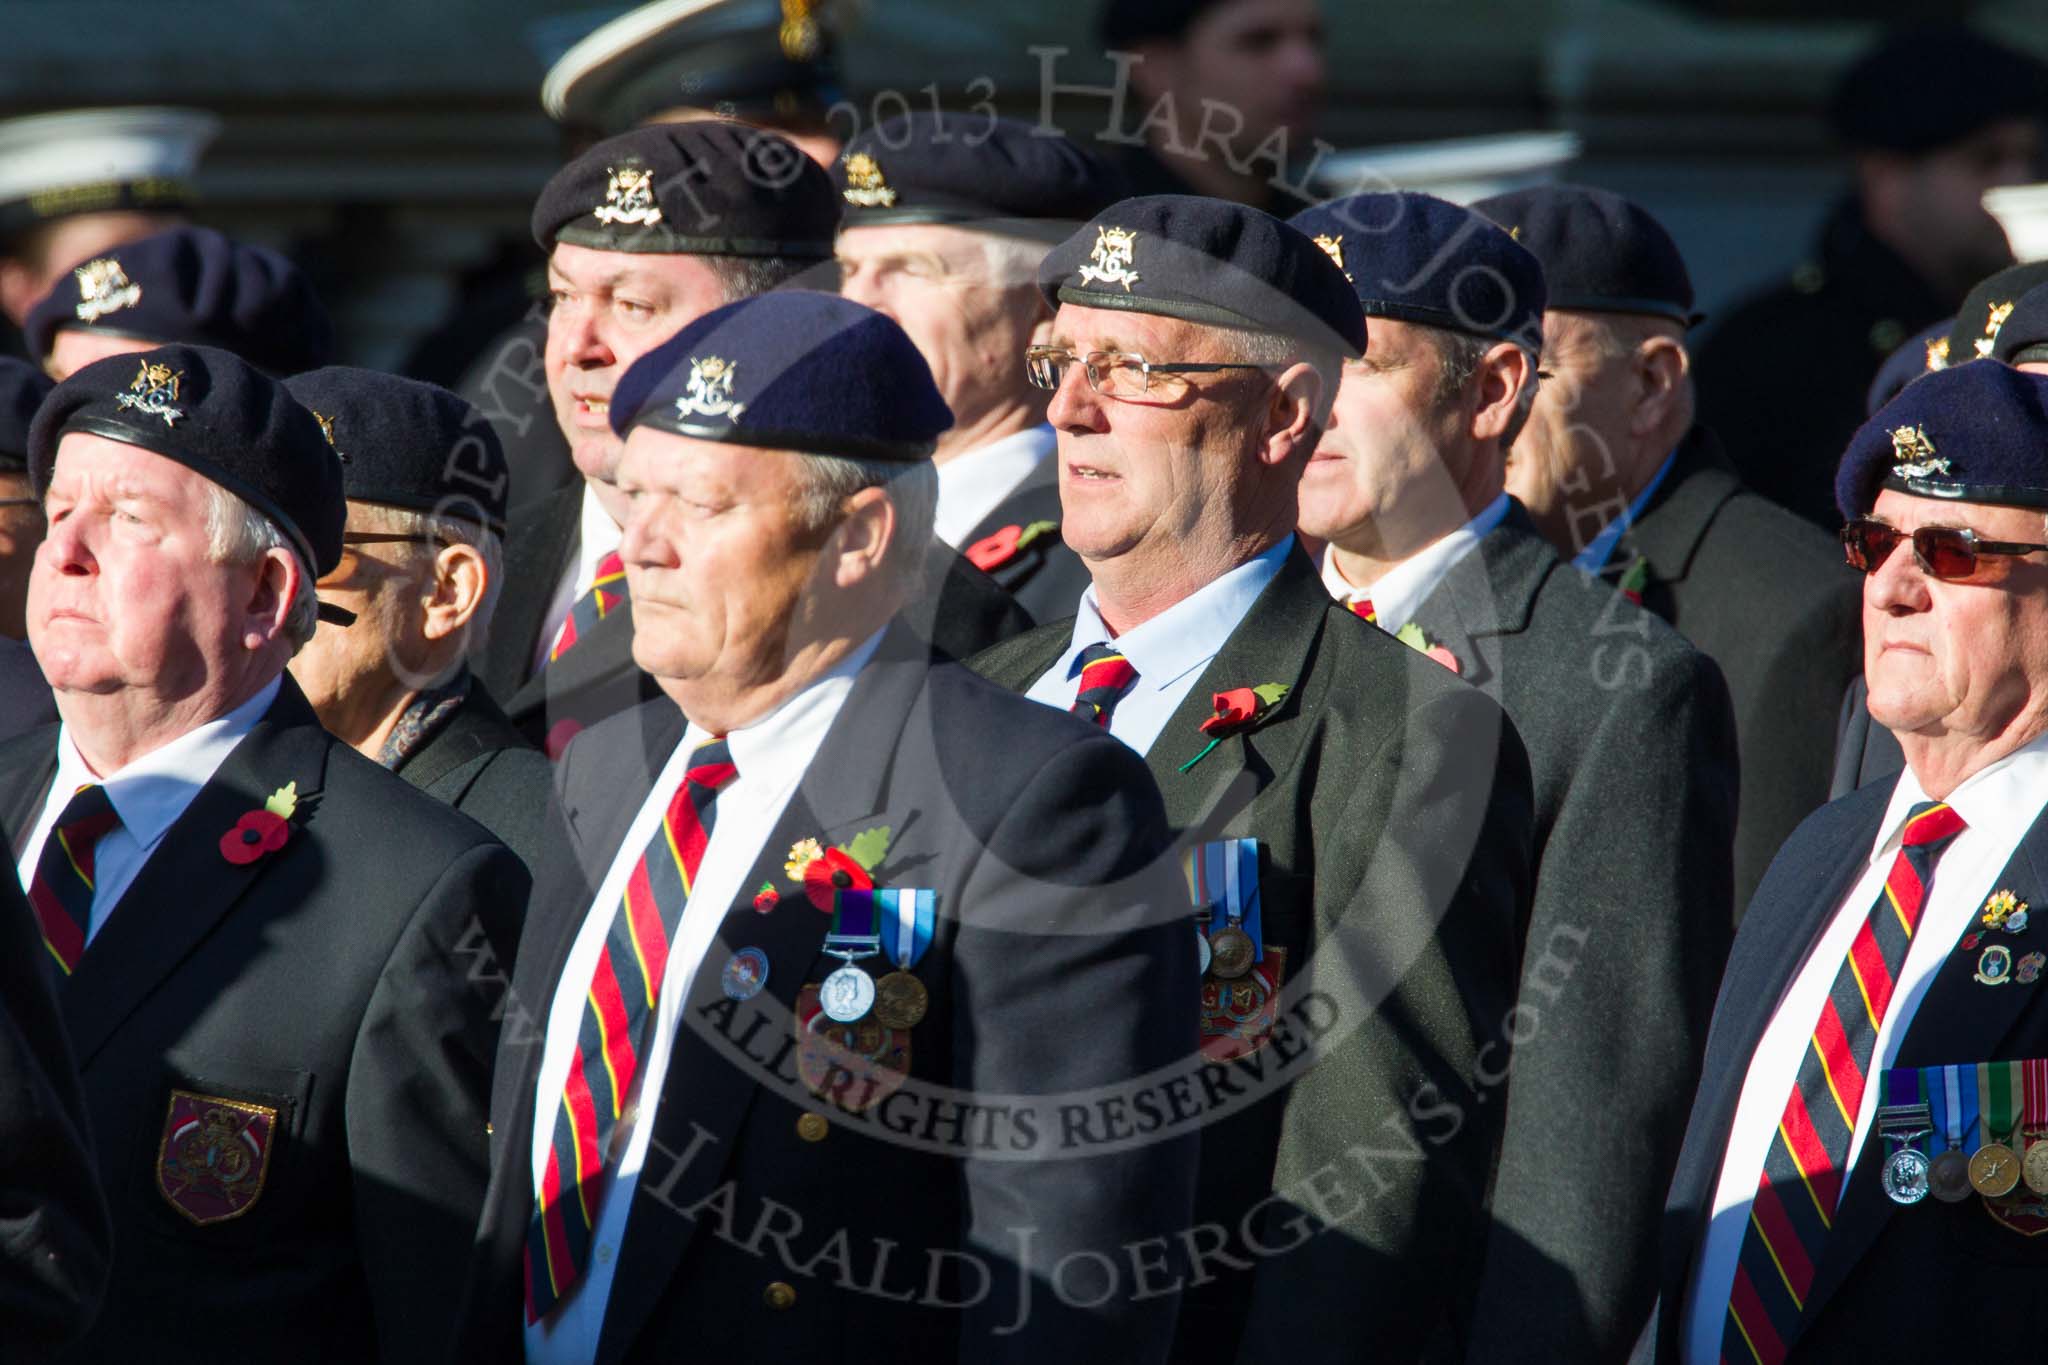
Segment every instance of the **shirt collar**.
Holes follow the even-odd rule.
[[[1507,494],[1501,493],[1468,522],[1401,562],[1367,589],[1352,586],[1337,567],[1335,555],[1325,549],[1321,574],[1326,587],[1341,601],[1371,600],[1377,622],[1393,632],[1409,621],[1447,573],[1478,546],[1480,541],[1504,520],[1508,507]]]
[[[1212,659],[1283,565],[1296,540],[1291,533],[1269,550],[1239,565],[1160,614],[1114,638],[1121,652],[1138,673],[1138,686],[1162,690]],[[1080,653],[1089,646],[1113,638],[1099,614],[1093,584],[1082,595],[1068,652],[1059,665],[1065,677],[1077,673]]]
[[[53,792],[69,792],[82,785],[102,784],[125,832],[143,848],[152,848],[272,704],[281,690],[281,674],[239,706],[155,749],[110,775],[95,775],[80,754],[68,722],[60,729],[58,749],[59,761]]]
[[[1611,521],[1572,559],[1575,566],[1589,573],[1598,574],[1606,565],[1620,539],[1640,517],[1675,462],[1678,452],[1675,446],[1646,485],[1636,496],[1622,514]]]
[[[784,764],[777,761],[784,756],[812,752],[831,724],[857,676],[874,655],[885,632],[879,629],[853,650],[844,660],[766,715],[748,725],[730,732],[725,738],[740,779],[783,771],[794,785],[808,763]],[[687,727],[682,744],[687,751],[712,740],[715,736],[692,721]]]
[[[1962,817],[1968,830],[2016,844],[2040,813],[2043,791],[2048,789],[2048,732],[1967,778],[1945,801]],[[1872,862],[1895,854],[1911,808],[1930,799],[1909,766],[1902,771],[1873,844]]]
[[[962,453],[937,466],[939,489],[938,536],[950,545],[964,538],[1053,452],[1057,440],[1050,425],[1040,424]]]
[[[624,532],[601,504],[592,485],[585,480],[579,522],[579,559],[583,571],[579,582],[586,586],[593,577],[596,563],[606,554],[621,547]]]

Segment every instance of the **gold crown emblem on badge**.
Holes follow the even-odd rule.
[[[144,360],[128,391],[116,396],[117,406],[161,417],[169,427],[185,414],[172,405],[178,398],[182,373],[164,364],[154,364]]]
[[[2009,301],[2002,303],[1992,303],[1988,305],[1988,316],[1982,337],[1975,342],[1975,352],[1981,358],[1988,358],[1991,354],[1998,334],[2007,318],[2014,309],[2014,302]]]
[[[1118,284],[1129,294],[1131,285],[1142,278],[1133,268],[1136,237],[1134,230],[1099,226],[1097,240],[1091,252],[1091,265],[1081,267],[1078,272],[1080,282]]]
[[[1342,241],[1340,237],[1318,233],[1313,239],[1316,246],[1323,250],[1344,275],[1348,281],[1352,278],[1345,266]]]
[[[845,170],[847,187],[842,196],[848,203],[861,207],[892,207],[896,203],[897,193],[886,184],[881,168],[874,158],[866,153],[855,153],[847,159]]]
[[[745,409],[745,404],[733,401],[733,389],[737,366],[722,358],[713,356],[690,359],[691,370],[684,395],[676,399],[675,405],[678,417],[696,416],[737,420]]]
[[[652,169],[630,167],[609,169],[606,201],[592,210],[593,216],[608,224],[655,225],[662,221],[661,211],[655,201]]]
[[[1907,478],[1923,478],[1932,473],[1947,474],[1950,470],[1950,461],[1937,455],[1934,444],[1920,425],[1896,427],[1890,431],[1896,473]]]
[[[816,56],[821,45],[820,27],[812,14],[816,0],[781,0],[781,20],[778,31],[779,45],[785,57],[793,62],[808,62]]]
[[[129,280],[121,264],[112,258],[98,258],[73,271],[81,298],[74,310],[80,321],[94,322],[105,315],[133,305],[139,301],[141,289]]]

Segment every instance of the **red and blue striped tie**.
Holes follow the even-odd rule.
[[[572,649],[597,623],[630,601],[630,590],[620,554],[615,551],[603,556],[596,567],[592,585],[572,606],[549,653],[549,662],[554,662]]]
[[[1924,906],[1937,855],[1965,827],[1961,816],[1945,803],[1927,802],[1913,807],[1885,885],[1856,935],[1819,1015],[1766,1159],[1739,1256],[1722,1342],[1722,1360],[1740,1365],[1779,1365],[1796,1339],[1821,1252],[1840,1203],[1851,1142],[1869,1076],[1876,1040]]]
[[[528,1321],[539,1321],[570,1291],[587,1265],[612,1153],[609,1144],[634,1083],[647,1024],[657,1009],[673,934],[689,897],[712,832],[717,792],[738,775],[723,738],[700,745],[656,832],[630,874],[587,992],[577,1043],[554,1119],[553,1135],[527,1239],[524,1270]]]
[[[1106,643],[1096,643],[1085,648],[1079,657],[1081,663],[1076,700],[1070,708],[1071,712],[1106,729],[1110,726],[1115,706],[1132,689],[1138,678],[1138,672],[1118,648]]]
[[[88,784],[78,787],[55,823],[39,855],[28,893],[46,946],[64,976],[71,975],[86,945],[96,882],[96,849],[98,842],[120,822],[102,785]]]

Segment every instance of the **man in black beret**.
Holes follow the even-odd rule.
[[[1486,1263],[1464,1348],[1468,1359],[1616,1360],[1631,1344],[1655,1285],[1639,1249],[1654,1240],[1730,932],[1737,783],[1734,718],[1718,668],[1678,635],[1600,579],[1571,571],[1504,487],[1506,455],[1535,400],[1546,283],[1536,257],[1478,214],[1424,194],[1379,192],[1337,200],[1291,219],[1347,270],[1371,331],[1365,360],[1346,369],[1328,427],[1301,482],[1301,530],[1324,541],[1323,581],[1352,611],[1439,660],[1498,700],[1527,747],[1533,781],[1536,876],[1519,1002],[1543,1027],[1516,1041]]]
[[[1124,1273],[1125,1248],[1175,1237],[1188,1224],[1195,1142],[1183,1131],[1136,1143],[1078,1139],[1059,1117],[1169,1068],[1191,1070],[1195,956],[1164,814],[1143,761],[1095,727],[1001,691],[957,666],[938,666],[904,612],[919,594],[937,482],[928,456],[951,417],[911,339],[891,320],[836,295],[789,290],[720,307],[637,361],[612,392],[611,420],[625,442],[618,481],[633,497],[624,546],[643,662],[664,695],[580,734],[559,761],[561,803],[510,1005],[493,1093],[494,1170],[456,1360],[630,1359],[998,1361],[1165,1360],[1178,1294]],[[765,1219],[780,1229],[777,1252],[719,1232]]]
[[[1311,203],[1293,179],[1297,162],[1311,161],[1313,125],[1321,110],[1326,82],[1323,17],[1318,0],[1106,0],[1100,14],[1099,33],[1109,54],[1129,54],[1117,75],[1129,81],[1131,113],[1125,127],[1113,130],[1119,143],[1142,137],[1143,145],[1126,147],[1123,160],[1134,194],[1205,194],[1286,215]]]
[[[2042,1161],[2039,1074],[2048,1039],[2040,976],[2048,961],[2048,921],[2040,919],[2048,843],[2048,561],[2048,379],[1973,360],[1917,381],[1854,435],[1836,480],[1846,556],[1861,573],[1871,713],[1905,748],[1906,770],[1834,802],[1804,821],[1780,853],[1737,933],[1667,1211],[1659,1304],[1635,1358],[1653,1362],[1915,1360],[2024,1357],[2038,1350],[2038,1326],[2027,1315],[1982,1312],[1986,1266],[2002,1292],[2031,1299],[2048,1289],[2039,1236],[2048,1229],[2048,1199],[2017,1175]]]
[[[847,206],[837,247],[843,294],[894,317],[917,342],[956,420],[934,451],[941,491],[935,533],[1004,587],[1037,619],[1067,616],[1088,583],[1087,570],[1059,538],[1060,512],[1054,434],[1044,422],[1045,393],[1031,385],[1017,356],[1044,337],[1052,316],[1036,286],[1037,269],[1051,245],[1124,194],[1122,173],[1076,143],[1016,121],[913,114],[887,122],[854,138],[835,173]]]
[[[1480,1074],[1506,1062],[1498,1027],[1513,1003],[1530,876],[1530,782],[1524,749],[1494,701],[1332,601],[1296,535],[1297,493],[1345,363],[1366,351],[1367,325],[1346,276],[1310,238],[1257,210],[1192,196],[1151,196],[1114,204],[1049,254],[1038,278],[1055,316],[1049,343],[1030,352],[1034,376],[1051,391],[1066,539],[1092,572],[1077,615],[982,654],[974,666],[1046,705],[1082,713],[1143,754],[1205,875],[1189,885],[1208,954],[1198,1012],[1205,1059],[1245,1067],[1199,1102],[1203,1152],[1193,1239],[1203,1258],[1189,1280],[1173,1358],[1197,1362],[1282,1357],[1412,1359],[1468,1301],[1482,1261],[1486,1190],[1498,1150],[1502,1105],[1482,1105]],[[1417,1155],[1392,1165],[1347,1156],[1366,1133]],[[1328,1228],[1307,1236],[1311,1206]]]
[[[1990,358],[2027,373],[2048,374],[2048,281],[2034,285],[2021,294],[1995,339]]]
[[[275,378],[327,364],[333,349],[333,328],[326,310],[301,271],[280,253],[234,240],[208,228],[183,225],[117,248],[82,264],[60,280],[30,313],[25,330],[32,355],[58,380],[96,359],[177,343],[213,346],[231,351]]]
[[[1506,483],[1559,553],[1614,584],[1674,627],[1719,666],[1734,703],[1742,782],[1735,848],[1734,910],[1739,917],[1780,843],[1801,818],[1827,800],[1833,726],[1845,685],[1861,670],[1856,584],[1827,538],[1743,486],[1708,425],[1696,419],[1686,330],[1693,317],[1693,291],[1679,248],[1652,214],[1620,196],[1591,187],[1559,185],[1512,192],[1474,205],[1511,231],[1541,260],[1552,291],[1544,319],[1542,363],[1551,380],[1540,386],[1529,423],[1510,451]]]
[[[339,465],[316,420],[278,384],[222,350],[177,345],[92,363],[57,387],[36,413],[29,464],[50,520],[29,586],[29,639],[57,696],[62,722],[0,744],[0,809],[75,1047],[116,1240],[110,1291],[96,1327],[64,1360],[209,1359],[439,1360],[486,1175],[485,1105],[497,999],[469,979],[479,957],[510,961],[529,877],[502,844],[327,734],[285,669],[316,626],[314,584],[341,556],[344,512]]]
[[[2012,260],[2003,232],[1980,204],[1986,189],[2037,179],[2044,119],[2048,119],[2048,68],[1953,21],[1901,30],[1882,41],[1851,65],[1838,84],[1828,110],[1836,137],[1853,158],[1854,187],[1827,219],[1814,258],[1797,265],[1789,280],[1742,304],[1716,325],[1698,356],[1701,415],[1726,441],[1737,471],[1754,490],[1831,531],[1837,524],[1830,483],[1835,456],[1862,419],[1864,394],[1883,359],[1911,334],[1952,311],[1972,283]]]
[[[471,405],[439,387],[367,370],[333,366],[294,377],[285,387],[315,415],[339,455],[348,510],[339,565],[315,584],[323,600],[352,613],[351,623],[324,622],[290,668],[327,730],[422,790],[470,815],[533,867],[538,853],[550,782],[547,760],[515,731],[464,663],[470,637],[486,635],[502,584],[504,499],[509,479],[496,433]]]
[[[736,124],[699,122],[639,129],[599,143],[562,169],[544,188],[533,215],[534,238],[548,251],[551,295],[545,370],[555,417],[568,440],[583,481],[528,508],[509,527],[506,596],[478,671],[517,729],[553,755],[583,726],[651,697],[655,686],[632,661],[633,620],[619,550],[625,503],[613,483],[623,441],[609,428],[609,392],[631,362],[713,307],[773,289],[830,260],[840,200],[827,174],[777,135]],[[932,584],[942,648],[957,655],[1002,638],[1030,621],[997,587],[952,554],[934,545]]]
[[[31,365],[12,357],[0,357],[0,740],[56,720],[55,702],[26,642],[26,604],[29,575],[45,529],[40,501],[35,495],[27,470],[28,434],[35,411],[52,386],[49,380]]]

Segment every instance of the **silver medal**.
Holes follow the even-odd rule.
[[[1930,1162],[1920,1151],[1910,1146],[1891,1153],[1885,1164],[1882,1173],[1883,1187],[1887,1196],[1897,1203],[1907,1205],[1918,1203],[1926,1197],[1930,1190]]]
[[[828,1018],[838,1023],[853,1023],[866,1016],[874,1004],[876,993],[874,981],[863,969],[849,962],[828,976],[822,984],[819,997],[821,1009]]]

